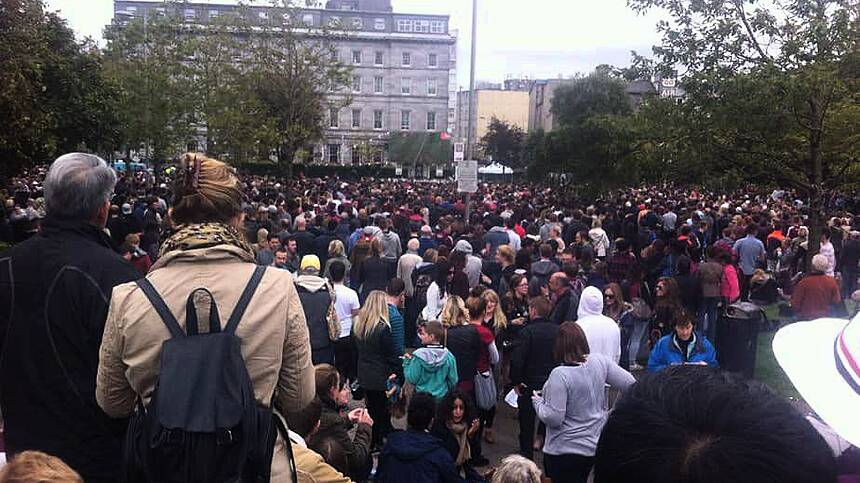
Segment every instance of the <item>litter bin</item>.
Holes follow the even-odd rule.
[[[717,321],[715,347],[717,354],[717,358],[721,368],[728,371],[742,374],[746,378],[752,378],[754,374],[757,348],[758,335],[766,319],[766,315],[758,305],[746,302],[740,302],[728,306]]]

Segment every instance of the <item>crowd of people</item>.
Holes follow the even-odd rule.
[[[0,222],[0,239],[15,244],[0,256],[2,353],[0,398],[8,453],[40,451],[60,458],[87,481],[233,481],[540,482],[535,453],[553,482],[618,481],[836,481],[837,475],[859,474],[855,449],[833,450],[795,407],[757,383],[720,370],[720,317],[736,303],[779,304],[791,322],[848,316],[860,269],[860,194],[834,194],[828,202],[826,228],[811,231],[809,205],[789,191],[749,188],[727,194],[672,186],[629,188],[594,197],[534,184],[482,184],[469,201],[451,182],[331,178],[293,180],[240,174],[221,161],[190,153],[166,173],[117,173],[96,156],[72,153],[11,180]],[[517,408],[518,454],[493,463],[484,453],[486,444],[496,444],[495,419],[502,400]],[[860,384],[860,367],[853,358],[860,340],[848,338],[847,363],[854,385]],[[816,255],[809,257],[810,232],[821,232]],[[406,430],[394,429],[405,415]]]

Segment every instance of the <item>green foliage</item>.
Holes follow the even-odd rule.
[[[569,84],[562,85],[555,90],[552,102],[552,112],[557,118],[561,125],[575,127],[585,123],[591,116],[606,115],[628,115],[633,111],[626,93],[626,83],[621,79],[599,72],[596,72],[587,76],[578,78]]]
[[[50,160],[60,154],[73,150],[110,152],[118,140],[117,124],[114,114],[115,110],[116,88],[103,76],[100,55],[91,42],[77,42],[64,21],[52,13],[46,13],[41,0],[4,0],[0,5],[0,110],[0,160],[0,176],[13,174],[25,166]]]
[[[484,154],[492,156],[493,160],[513,168],[517,168],[522,166],[522,158],[524,145],[526,136],[524,130],[518,126],[512,125],[506,121],[500,120],[493,115],[488,126],[487,132],[480,141],[480,147]]]
[[[439,133],[428,132],[426,133],[392,133],[389,142],[389,157],[393,162],[405,165],[421,164],[425,165],[449,163],[453,154],[453,146],[450,140],[442,140]]]

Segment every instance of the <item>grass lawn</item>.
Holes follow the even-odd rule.
[[[795,400],[802,400],[802,399],[776,360],[772,348],[772,341],[775,335],[775,331],[761,332],[758,337],[758,347],[756,359],[755,378],[771,387],[775,391],[785,396]],[[765,308],[765,312],[769,320],[773,321],[778,319],[778,309],[777,305],[772,305]]]

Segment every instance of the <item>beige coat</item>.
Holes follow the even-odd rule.
[[[289,272],[271,267],[266,272],[236,331],[258,403],[269,405],[274,393],[276,408],[304,408],[315,395],[314,377],[307,325],[298,295]],[[114,288],[101,345],[96,390],[97,403],[112,417],[127,417],[133,413],[138,394],[148,403],[158,377],[159,359],[162,342],[170,337],[169,332],[144,294],[135,283],[127,283]],[[219,245],[214,247],[168,253],[155,264],[147,277],[165,301],[181,327],[185,328],[185,304],[190,291],[203,286],[211,291],[217,304],[223,328],[257,265],[242,260],[239,248],[228,245]],[[272,482],[291,481],[286,448],[279,435],[272,465]],[[208,302],[204,300],[197,306],[201,333],[208,330]]]

